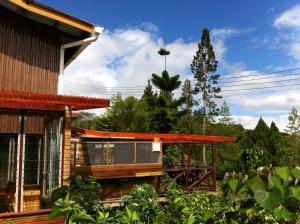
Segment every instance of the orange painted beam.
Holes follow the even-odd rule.
[[[91,138],[103,138],[114,139],[112,138],[126,139],[149,140],[154,141],[154,139],[158,139],[164,143],[167,144],[193,144],[202,143],[234,142],[237,140],[235,137],[231,137],[209,136],[192,135],[172,134],[159,134],[137,133],[133,133],[111,132],[104,132],[91,130],[87,130],[75,128],[72,128],[73,133],[78,134],[82,137]]]
[[[92,109],[109,107],[110,103],[108,99],[103,99],[83,97],[72,96],[52,95],[39,94],[18,92],[0,92],[0,108],[19,109],[44,110],[60,111],[64,111],[65,106],[71,106],[72,110],[77,110]]]
[[[87,32],[92,33],[94,29],[94,25],[93,25],[81,20],[67,14],[51,8],[43,5],[39,3],[35,3],[34,1],[30,3],[29,2],[27,3],[23,0],[10,0],[8,1],[26,10],[39,15],[61,22],[68,25]]]

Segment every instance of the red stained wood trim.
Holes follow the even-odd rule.
[[[51,210],[52,209],[42,209],[44,210],[29,211],[25,212],[21,212],[15,213],[17,212],[11,213],[0,213],[0,219],[16,217],[25,216],[33,215],[50,214]]]
[[[103,99],[84,97],[54,95],[36,94],[32,93],[16,92],[0,92],[0,108],[22,109],[37,110],[63,111],[64,111],[66,105],[70,106],[74,110],[92,109],[110,107],[109,99]]]
[[[185,142],[185,143],[192,144],[200,144],[211,143],[220,142],[218,143],[225,142],[234,142],[238,139],[234,137],[205,136],[190,135],[172,134],[155,134],[137,133],[133,133],[111,132],[104,132],[91,130],[87,130],[76,128],[72,128],[73,133],[85,138],[99,138],[112,139],[116,138],[123,139],[149,140],[154,141],[154,139],[160,139],[163,143],[168,144],[181,144]]]
[[[129,165],[111,165],[109,166],[105,165],[82,167],[75,167],[72,171],[76,173],[76,174],[80,174],[86,176],[90,175],[95,177],[97,179],[112,179],[119,178],[136,177],[140,174],[138,173],[144,173],[145,177],[148,172],[150,176],[154,173],[151,172],[162,172],[163,168],[162,164],[131,164]]]

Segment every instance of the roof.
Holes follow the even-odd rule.
[[[153,141],[157,139],[161,140],[165,144],[181,144],[212,143],[235,142],[237,139],[234,137],[207,136],[195,135],[173,134],[155,134],[141,133],[107,132],[98,131],[81,129],[77,128],[72,128],[72,133],[82,138],[91,138],[96,139],[94,138],[107,139],[125,139],[130,140],[128,139],[141,140],[149,140]]]
[[[1,6],[21,16],[39,23],[53,28],[60,31],[63,35],[57,39],[61,37],[62,43],[68,43],[84,39],[90,37],[96,33],[98,33],[94,24],[85,21],[60,11],[37,2],[33,0],[0,0],[0,6]],[[66,66],[84,49],[79,47],[74,47],[66,50],[65,59],[65,64]],[[83,45],[84,48],[89,45]]]
[[[36,110],[65,111],[65,106],[70,106],[74,110],[80,110],[102,108],[109,107],[110,104],[108,99],[104,99],[84,97],[55,95],[50,95],[33,93],[15,92],[0,92],[0,108],[19,109]]]

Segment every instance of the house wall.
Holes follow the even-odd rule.
[[[46,26],[30,20],[13,13],[6,9],[0,7],[0,87],[0,91],[13,91],[32,92],[46,94],[57,94],[57,88],[59,67],[60,49],[60,33],[52,28]]]

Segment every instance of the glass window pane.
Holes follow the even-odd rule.
[[[18,139],[17,135],[1,134],[0,137],[0,213],[7,212],[14,212],[15,193],[16,189],[16,178],[17,156],[17,145]]]
[[[113,163],[116,164],[133,164],[134,162],[134,143],[115,143],[110,145],[113,152]]]
[[[107,165],[107,157],[105,149],[106,145],[105,143],[83,143],[82,145],[83,149],[86,153],[85,160],[85,165],[89,166],[90,165]]]
[[[25,153],[24,174],[24,185],[36,185],[38,184],[39,162],[39,157],[41,144],[41,140],[42,136],[40,135],[26,135],[25,144]]]
[[[148,143],[137,143],[136,146],[136,163],[160,163],[160,152],[152,152],[152,142]]]

